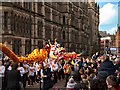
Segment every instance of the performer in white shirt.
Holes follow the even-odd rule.
[[[24,64],[20,63],[18,65],[18,70],[20,71],[21,79],[21,88],[23,88],[23,76],[25,73],[25,69],[24,71],[23,65]]]
[[[57,60],[55,60],[52,66],[52,68],[54,76],[54,84],[57,83],[58,75],[58,64]]]
[[[23,64],[21,63],[17,64],[19,65],[18,70],[20,70],[21,77],[23,77],[24,73],[25,73],[25,69],[23,68]]]
[[[6,66],[2,65],[2,61],[0,61],[0,77],[4,77],[5,67]]]
[[[27,63],[27,61],[24,61],[23,66],[23,67],[25,71],[25,73],[23,75],[23,88],[26,88],[26,82],[28,78],[29,66]]]
[[[35,68],[33,64],[30,64],[29,71],[29,75],[28,73],[29,78],[28,82],[28,86],[33,85],[35,72]]]
[[[2,65],[2,61],[0,61],[0,89],[2,89],[4,83],[4,79],[5,67],[6,66]]]
[[[37,63],[35,62],[33,66],[34,66],[34,78],[33,82],[36,83],[37,71]]]

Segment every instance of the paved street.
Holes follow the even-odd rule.
[[[59,82],[55,84],[51,90],[57,90],[61,88],[63,89],[61,90],[63,90],[65,84],[65,80],[60,80],[62,81],[57,81]],[[34,84],[33,86],[29,86],[28,88],[28,85],[26,90],[31,90],[35,89],[36,90],[40,90],[40,84]]]

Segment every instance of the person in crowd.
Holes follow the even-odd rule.
[[[63,69],[64,67],[65,80],[66,78],[65,83],[65,88],[69,79],[69,77],[71,73],[72,69],[71,71],[71,66],[69,62],[68,62],[64,65]]]
[[[116,69],[117,69],[117,71],[120,66],[120,58],[116,58],[114,61]]]
[[[96,60],[97,56],[96,58],[96,54],[93,54],[92,59],[95,60]]]
[[[112,75],[111,75],[107,77],[106,81],[108,89],[109,90],[120,90],[120,85],[118,84],[117,77]]]
[[[61,80],[62,78],[62,66],[59,60],[58,65],[58,79]]]
[[[120,86],[120,66],[117,71],[116,69],[116,74],[118,83]]]
[[[22,86],[21,87],[23,86],[23,76],[25,72],[24,67],[23,69],[23,64],[20,62],[18,65],[18,70],[20,71],[21,79]]]
[[[37,72],[36,74],[37,70],[36,63],[35,61],[33,65],[34,69],[34,72],[33,83],[36,83]]]
[[[101,54],[100,56],[95,54],[96,58],[88,57],[89,56],[83,57],[71,58],[67,61],[63,60],[65,59],[63,58],[60,60],[56,60],[52,58],[49,57],[44,61],[40,63],[38,62],[34,62],[34,65],[26,62],[26,61],[23,62],[23,66],[20,62],[17,72],[19,69],[20,73],[21,79],[23,83],[23,87],[25,90],[26,86],[26,81],[28,80],[28,85],[33,85],[33,83],[36,79],[37,84],[38,82],[43,83],[43,87],[41,87],[41,84],[40,84],[40,88],[44,88],[42,89],[44,90],[48,90],[53,87],[54,84],[58,81],[60,82],[62,77],[62,81],[63,80],[65,75],[65,86],[68,90],[71,86],[73,90],[73,86],[75,90],[83,89],[84,90],[88,90],[88,88],[91,90],[103,90],[107,89],[107,85],[108,81],[105,79],[111,75],[116,75],[118,84],[116,85],[120,84],[120,69],[119,71],[120,66],[117,59],[113,60],[108,59],[112,56],[108,56]],[[4,85],[6,86],[8,85],[8,81],[7,76],[8,78],[8,72],[15,70],[13,67],[13,63],[9,60],[8,60],[4,62],[5,64],[5,76],[4,74],[5,81]],[[3,66],[2,67],[0,62],[0,68],[4,67]],[[29,76],[30,79],[28,79],[28,76]],[[10,87],[7,89],[11,89]],[[114,65],[113,63],[114,61]],[[4,70],[3,68],[2,70]],[[1,72],[0,74],[1,76]],[[72,76],[74,77],[71,77]],[[105,88],[102,88],[103,87]]]
[[[75,90],[83,90],[81,89],[86,90],[87,90],[87,86],[86,88],[87,85],[84,81],[86,80],[83,81],[81,76],[79,72],[75,72],[73,76],[74,79],[76,83],[74,87]]]
[[[8,68],[9,71],[12,70],[12,66],[13,62],[10,60],[8,63],[10,64]]]
[[[7,86],[6,86],[8,90],[19,90],[20,88],[19,83],[21,80],[20,72],[21,71],[17,70],[18,66],[18,63],[13,63],[12,68],[13,69],[7,72],[6,73],[6,80]]]
[[[8,69],[10,65],[10,63],[9,62],[5,62],[5,67],[4,80],[4,89],[2,90],[7,90],[7,88],[6,85],[7,87],[6,75],[9,70]]]
[[[34,71],[35,73],[35,68],[33,64],[34,63],[31,63],[29,69],[28,77],[29,76],[28,82],[28,86],[32,86],[34,81],[34,73],[35,75]]]
[[[79,64],[77,62],[74,66],[74,71],[77,72],[79,71]]]
[[[0,89],[4,90],[2,89],[4,89],[4,79],[5,67],[2,63],[2,61],[0,61]]]
[[[85,73],[85,71],[82,67],[79,71],[80,75],[84,75]]]
[[[74,90],[75,85],[78,84],[74,81],[73,77],[70,77],[69,81],[67,83],[67,88],[66,86],[67,90]]]
[[[86,71],[88,67],[87,62],[84,62],[84,66],[82,68]]]
[[[63,67],[65,63],[65,59],[64,61],[63,57],[60,61],[61,67],[62,65],[61,74],[63,80],[65,77],[64,72],[64,68]]]
[[[93,68],[92,70],[89,66],[85,71],[85,73],[89,76],[92,72],[93,74]]]
[[[57,83],[58,75],[58,64],[57,60],[55,60],[52,66],[52,68],[54,76],[54,84]]]
[[[109,73],[105,71],[99,71],[97,75],[97,78],[105,81],[106,79],[109,75]]]
[[[40,62],[36,63],[36,82],[39,83],[40,79],[40,63],[38,63]]]
[[[91,79],[89,82],[89,86],[88,86],[90,90],[107,90],[107,87],[105,82],[99,79]]]
[[[23,88],[26,88],[26,83],[28,79],[29,67],[29,66],[27,62],[28,61],[24,61],[23,63],[23,67],[25,71],[25,73],[23,75]]]
[[[41,78],[43,78],[43,90],[48,90],[53,87],[53,82],[51,78],[52,78],[52,74],[51,69],[50,69],[48,64],[46,64],[43,69],[43,74],[42,72]]]
[[[73,76],[76,71],[74,69],[74,65],[71,65],[71,71],[70,76]]]
[[[43,76],[42,78],[43,74],[43,70],[44,68],[42,63],[39,64],[39,69],[38,73],[40,85],[40,90],[42,88],[42,84],[40,83],[43,83]]]
[[[78,58],[79,70],[83,67],[83,59],[82,58]]]
[[[101,55],[100,60],[101,58],[102,63],[101,64],[98,72],[101,71],[105,71],[109,74],[107,75],[114,75],[116,70],[115,66],[112,61],[109,60],[109,56],[105,55]]]

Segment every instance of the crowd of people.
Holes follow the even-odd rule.
[[[19,63],[13,62],[12,60],[8,59],[4,59],[0,61],[0,80],[2,81],[1,85],[1,89],[4,90],[20,90],[21,88],[26,89],[27,86],[25,85],[28,85],[28,87],[33,85],[36,84],[42,83],[42,85],[40,88],[44,90],[48,90],[52,88],[58,82],[65,80],[65,83],[64,88],[66,88],[68,90],[120,90],[120,59],[113,55],[99,54],[95,54],[91,57],[78,57],[73,59],[65,60],[62,57],[60,60],[49,58],[48,58],[43,62],[26,63],[28,62],[26,61]]]

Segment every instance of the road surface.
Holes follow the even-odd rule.
[[[64,84],[65,86],[65,80],[61,80],[59,81],[54,85],[52,89],[49,90],[64,90],[65,89]],[[40,90],[40,84],[38,83],[36,83],[32,86],[27,87],[29,86],[27,86],[26,90]],[[42,87],[42,84],[41,85]]]

